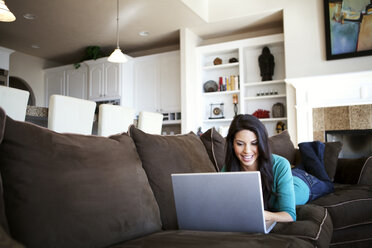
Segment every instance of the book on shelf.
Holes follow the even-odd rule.
[[[219,77],[218,91],[230,91],[239,90],[239,76],[234,75],[230,75],[230,77]]]

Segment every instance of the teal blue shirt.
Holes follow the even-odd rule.
[[[274,180],[272,190],[275,194],[272,194],[270,201],[271,211],[276,212],[286,211],[290,215],[295,222],[296,219],[296,211],[295,206],[305,204],[308,200],[310,191],[306,183],[301,179],[297,177],[293,177],[291,172],[291,168],[289,162],[284,158],[278,155],[273,154],[272,157],[273,168],[273,172]],[[226,167],[222,168],[221,172],[226,172]]]
[[[270,201],[271,210],[277,212],[284,211],[291,215],[292,218],[295,222],[296,218],[296,213],[295,206],[298,205],[305,204],[308,200],[310,191],[306,183],[301,179],[297,177],[293,177],[291,171],[291,167],[288,161],[284,158],[278,155],[273,154],[272,156],[274,180],[272,189],[275,194],[272,194]]]

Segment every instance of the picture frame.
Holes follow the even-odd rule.
[[[224,103],[211,103],[210,106],[210,115],[209,119],[224,119]]]
[[[326,43],[326,59],[329,60],[339,59],[355,57],[372,55],[372,3],[368,0],[324,0],[325,33]]]

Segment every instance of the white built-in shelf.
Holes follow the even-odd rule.
[[[234,94],[235,93],[237,94],[241,91],[237,90],[232,90],[230,91],[223,91],[211,92],[207,92],[203,93],[203,96],[209,96],[224,95]]]
[[[249,97],[245,97],[244,100],[262,100],[266,99],[279,98],[285,98],[286,96],[286,94],[276,94],[278,95],[273,95],[257,96]]]
[[[218,123],[225,122],[230,122],[234,119],[232,118],[223,118],[221,119],[207,119],[202,122],[207,123],[211,123],[220,122]]]
[[[259,120],[263,122],[269,122],[282,121],[286,121],[287,119],[287,117],[283,117],[281,118],[260,118]]]
[[[239,66],[239,62],[235,62],[233,63],[223,64],[217,65],[205,66],[201,69],[206,70],[210,70],[221,69],[228,68],[237,67]]]
[[[271,81],[263,81],[257,82],[245,83],[244,86],[248,87],[253,86],[268,85],[281,84],[286,82],[283,80],[273,80]]]
[[[170,120],[168,121],[163,121],[163,125],[168,125],[177,124],[181,124],[181,120]]]

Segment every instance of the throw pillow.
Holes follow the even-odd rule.
[[[272,153],[279,155],[285,158],[289,161],[291,165],[295,164],[296,150],[290,138],[290,136],[287,130],[286,130],[278,134],[270,137],[269,140],[269,144]]]
[[[11,236],[29,248],[50,247],[108,247],[114,244],[161,230],[159,210],[132,140],[127,134],[105,137],[71,134],[60,134],[38,126],[24,122],[15,121],[7,116],[5,124],[5,130],[3,140],[0,146],[0,169],[3,182],[5,208]]]
[[[24,248],[24,246],[14,240],[8,235],[9,233],[8,226],[5,214],[5,210],[3,198],[3,192],[1,176],[0,177],[0,247],[5,248]],[[1,145],[3,138],[5,128],[5,124],[6,116],[4,111],[0,106],[0,145]]]
[[[147,134],[132,125],[129,129],[129,134],[133,139],[145,170],[159,206],[163,227],[165,229],[178,229],[176,212],[172,187],[171,174],[176,173],[211,172],[216,172],[215,168],[210,160],[203,144],[197,136],[193,133],[181,135],[173,135],[167,136]]]
[[[208,155],[210,159],[214,165],[217,171],[221,170],[225,163],[225,158],[226,152],[225,148],[226,140],[216,131],[214,127],[201,134],[200,138],[204,145],[207,151]]]
[[[324,160],[324,165],[327,173],[331,181],[333,182],[334,180],[335,175],[337,166],[338,157],[340,152],[342,148],[342,143],[340,142],[327,142],[325,143]]]
[[[366,160],[367,159],[363,157],[361,158],[342,158],[338,159],[337,168],[334,179],[335,184],[336,183],[349,184],[357,184],[359,179],[360,174],[363,166]]]

